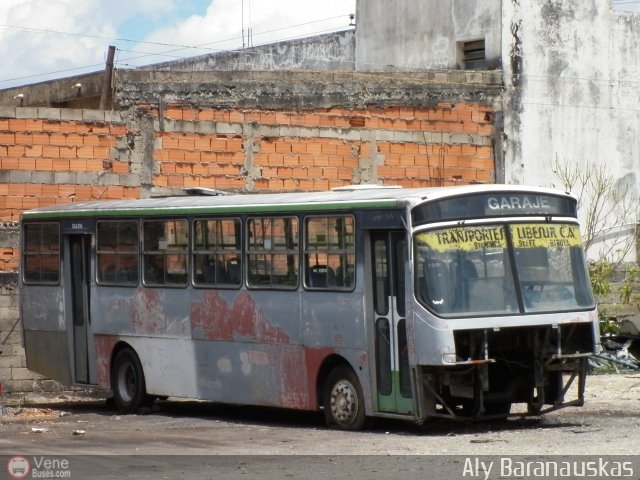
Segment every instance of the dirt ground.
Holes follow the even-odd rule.
[[[439,420],[420,426],[404,422],[379,420],[363,432],[342,432],[326,429],[322,415],[260,408],[244,408],[212,404],[207,402],[173,401],[160,402],[151,414],[122,416],[101,401],[70,398],[13,400],[13,404],[5,410],[0,426],[0,456],[27,455],[137,455],[208,455],[232,456],[349,455],[533,455],[632,455],[640,453],[640,374],[616,374],[588,376],[585,407],[570,407],[539,418],[508,420],[504,422],[462,424]],[[231,469],[237,473],[242,471],[235,463]],[[167,475],[152,478],[175,478]],[[258,477],[265,471],[255,471]],[[35,400],[39,405],[27,404]]]

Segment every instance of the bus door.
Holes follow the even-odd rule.
[[[90,359],[92,344],[89,340],[90,335],[89,296],[89,263],[91,243],[91,235],[68,235],[69,260],[70,286],[71,318],[73,329],[73,336],[75,383],[90,383]]]
[[[371,238],[373,297],[377,391],[378,410],[383,412],[407,414],[413,411],[408,357],[405,312],[405,268],[408,258],[406,232],[395,231],[372,231]]]

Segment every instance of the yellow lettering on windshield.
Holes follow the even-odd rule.
[[[426,246],[436,251],[442,252],[451,251],[474,251],[489,248],[506,248],[507,245],[503,226],[490,226],[488,227],[470,227],[454,228],[420,233],[415,236],[420,246]]]
[[[572,247],[581,246],[582,243],[579,229],[577,225],[559,224],[517,224],[510,227],[514,245],[515,248],[540,248],[563,247]]]

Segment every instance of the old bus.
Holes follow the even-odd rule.
[[[199,195],[58,205],[25,212],[21,220],[21,313],[28,369],[68,385],[83,385],[110,391],[119,410],[130,413],[160,397],[186,397],[228,403],[323,411],[329,425],[344,429],[359,429],[367,416],[402,418],[420,422],[430,418],[485,419],[537,414],[583,402],[587,357],[599,350],[599,329],[576,216],[576,200],[568,194],[548,189],[495,185],[424,189],[354,187],[311,193]]]

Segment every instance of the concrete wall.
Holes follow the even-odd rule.
[[[614,190],[621,192],[630,187],[629,195],[637,198],[640,191],[640,147],[637,138],[640,133],[640,98],[636,92],[640,61],[640,15],[631,13],[613,12],[609,1],[504,0],[503,49],[507,92],[505,108],[505,166],[506,182],[544,185],[559,184],[553,173],[555,161],[584,170],[589,163],[603,167],[614,183]],[[636,218],[628,218],[633,224]]]
[[[346,31],[275,43],[226,52],[220,52],[177,60],[154,64],[148,67],[159,70],[206,71],[215,70],[219,71],[236,70],[298,70],[350,71],[354,69],[355,61],[355,34],[353,29]]]
[[[501,0],[487,0],[480,2],[476,0],[362,0],[357,3],[356,57],[356,68],[360,71],[391,70],[461,69],[458,59],[458,42],[484,39],[488,65],[489,69],[500,68],[501,50]]]

